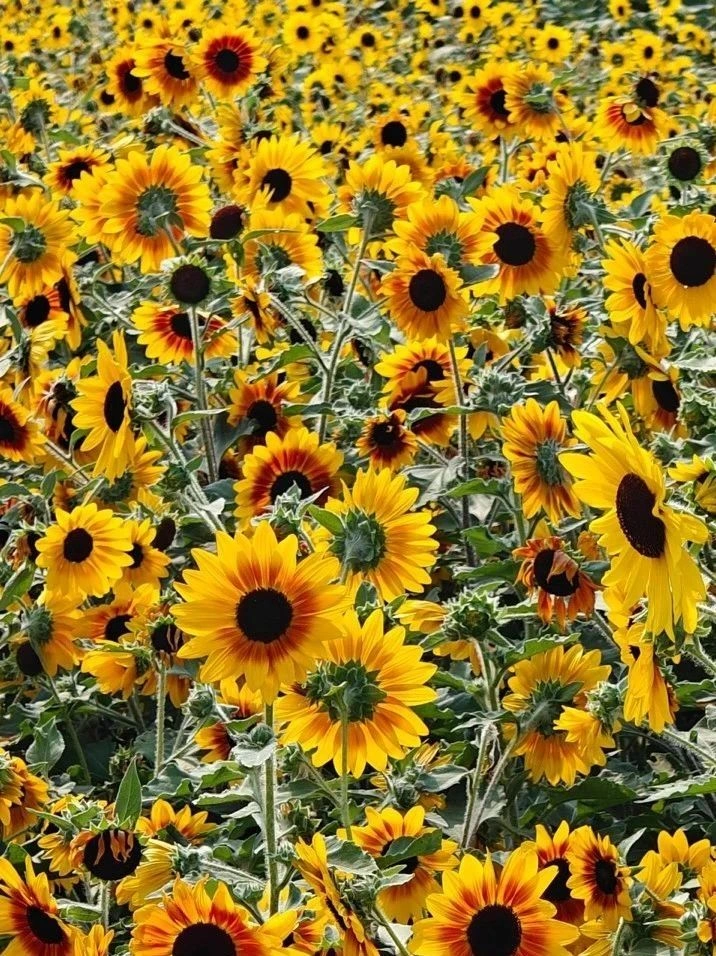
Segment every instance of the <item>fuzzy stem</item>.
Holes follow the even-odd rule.
[[[62,701],[52,677],[48,673],[47,677],[52,694],[56,701],[60,706],[65,726],[73,745],[80,767],[81,767],[85,783],[89,784],[91,781],[91,777],[84,750],[81,743],[72,719],[67,705]]]
[[[623,956],[620,948],[621,946],[622,939],[626,925],[624,918],[622,916],[614,934],[611,952],[612,956]]]
[[[165,751],[165,726],[166,704],[166,664],[160,660],[158,664],[156,696],[156,740],[155,749],[154,778],[158,777],[164,765]]]
[[[265,766],[265,793],[264,812],[266,864],[269,886],[269,911],[272,916],[278,911],[279,893],[277,858],[276,809],[276,768],[275,757],[273,752],[267,760]],[[273,704],[265,704],[265,722],[273,731],[274,721]]]
[[[199,410],[205,412],[208,408],[204,378],[203,352],[197,310],[192,305],[189,309],[190,322],[194,352],[194,363],[196,398]],[[211,424],[206,416],[201,416],[200,423],[205,449],[208,475],[211,483],[217,481],[217,469]]]
[[[374,912],[378,921],[386,931],[396,948],[396,952],[402,956],[410,956],[408,950],[394,931],[389,921],[376,902],[374,908]]]
[[[482,767],[489,742],[495,731],[494,725],[485,723],[480,739],[476,761],[470,780],[470,794],[464,819],[461,843],[461,848],[466,849],[468,845],[468,839],[472,832],[471,823],[477,797],[480,788]]]
[[[467,415],[462,413],[459,416],[459,454],[461,459],[463,480],[468,480],[469,476],[468,457],[468,428]],[[463,389],[457,356],[452,336],[449,340],[449,348],[452,374],[455,393],[455,404],[460,405],[463,399]],[[464,495],[461,500],[462,518],[462,527],[463,533],[469,529],[471,522],[469,495]],[[471,545],[465,539],[465,553],[466,561],[471,566],[474,562],[474,554]]]
[[[341,719],[341,809],[343,821],[346,832],[347,839],[352,840],[352,834],[349,801],[349,790],[348,785],[349,781],[348,764],[348,738],[349,722],[346,714],[344,713]]]

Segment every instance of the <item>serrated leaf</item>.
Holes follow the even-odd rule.
[[[461,483],[447,493],[452,497],[462,497],[470,495],[490,495],[495,496],[500,494],[503,489],[502,483],[497,479],[490,479],[474,478]]]
[[[358,875],[374,874],[377,870],[376,860],[353,843],[341,841],[336,838],[327,838],[327,857],[330,865],[342,871]]]
[[[136,761],[132,760],[125,773],[118,789],[116,803],[116,816],[121,825],[133,829],[142,811],[142,788],[136,766]]]
[[[0,611],[4,611],[12,604],[26,594],[32,583],[34,576],[34,568],[30,565],[23,565],[15,571],[8,580],[3,589],[0,598]]]
[[[432,830],[415,837],[407,836],[400,837],[392,841],[385,852],[380,856],[380,867],[394,866],[404,861],[421,856],[425,856],[435,853],[440,849],[442,842],[442,836],[439,830]]]
[[[323,527],[327,529],[332,535],[340,535],[343,531],[343,524],[339,516],[327,510],[311,504],[308,509],[309,514]]]
[[[48,773],[55,765],[65,751],[65,741],[57,725],[57,720],[53,717],[35,729],[33,741],[27,749],[26,758],[28,764],[34,772]]]

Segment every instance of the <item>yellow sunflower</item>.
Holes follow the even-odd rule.
[[[97,339],[97,374],[77,381],[77,397],[70,403],[75,411],[73,422],[75,427],[90,430],[82,442],[82,452],[95,454],[94,474],[114,480],[126,470],[134,450],[134,439],[131,429],[132,380],[128,369],[126,344],[122,332],[113,332],[113,353],[102,339]]]
[[[367,419],[360,435],[356,442],[356,447],[361,457],[368,457],[372,466],[377,470],[385,467],[391,470],[397,470],[413,461],[418,451],[417,437],[405,424],[406,412],[400,409],[384,415],[379,415]]]
[[[669,685],[663,674],[656,648],[646,633],[643,622],[633,622],[614,629],[613,638],[620,650],[622,662],[627,666],[627,685],[623,703],[624,718],[638,726],[644,724],[657,733],[662,733],[666,726],[674,724],[678,704],[674,688]]]
[[[158,98],[150,94],[147,90],[144,79],[135,72],[137,63],[134,55],[122,49],[112,57],[106,67],[107,81],[107,92],[112,98],[112,106],[116,109],[131,116],[141,116],[153,105],[159,105]]]
[[[543,508],[552,522],[557,523],[566,515],[579,516],[581,512],[580,504],[572,489],[571,481],[560,463],[559,453],[574,443],[566,436],[567,422],[560,416],[558,403],[552,401],[544,409],[533,399],[528,399],[524,405],[515,405],[502,424],[504,442],[502,450],[504,455],[510,462],[516,492],[522,496],[522,505],[525,517],[530,519]]]
[[[22,758],[12,756],[0,746],[0,837],[5,841],[10,841],[38,822],[35,811],[45,809],[48,802],[48,784],[30,771]]]
[[[142,81],[146,92],[153,95],[164,105],[175,109],[192,103],[196,97],[198,86],[197,77],[193,71],[190,55],[184,44],[171,37],[159,37],[154,41],[139,47],[135,54],[135,64],[131,69],[131,74]]]
[[[576,232],[587,226],[593,226],[596,219],[594,199],[600,184],[594,153],[589,152],[581,143],[570,142],[561,146],[557,152],[556,159],[547,165],[547,192],[543,202],[543,225],[546,232],[562,245],[570,245]]]
[[[184,571],[185,583],[175,585],[184,602],[172,609],[178,625],[193,638],[179,650],[179,657],[184,659],[207,658],[201,670],[201,679],[207,681],[243,676],[251,689],[262,693],[269,702],[274,699],[281,684],[302,680],[315,658],[325,652],[324,643],[339,636],[339,618],[345,602],[343,587],[330,583],[338,578],[338,562],[330,556],[313,553],[297,564],[297,539],[292,534],[279,542],[268,522],[260,522],[249,539],[238,533],[234,539],[223,532],[216,534],[217,555],[195,548],[192,553],[199,569]]]
[[[246,240],[243,247],[244,255],[240,282],[244,289],[246,278],[256,281],[263,279],[267,286],[271,287],[272,276],[280,269],[295,265],[304,271],[306,280],[319,278],[323,270],[322,256],[317,237],[310,229],[300,214],[286,214],[280,209],[260,208],[253,210],[246,229],[253,237]],[[230,279],[239,283],[239,275],[233,258],[227,253],[226,259]],[[262,325],[271,326],[264,314]],[[253,314],[250,306],[245,302],[247,310]],[[258,306],[262,308],[261,298]]]
[[[644,343],[648,351],[659,359],[670,352],[670,345],[666,336],[666,323],[656,308],[653,299],[651,286],[647,278],[644,254],[633,242],[608,240],[605,246],[606,258],[601,262],[606,274],[603,285],[611,293],[606,297],[605,305],[611,321],[617,331],[622,332],[632,345]]]
[[[455,330],[460,329],[469,310],[467,299],[460,276],[455,270],[448,267],[441,253],[431,255],[415,250],[397,261],[395,269],[382,279],[380,291],[385,297],[384,306],[390,318],[405,335],[418,339],[434,337],[446,341]]]
[[[550,623],[555,613],[560,629],[564,631],[567,620],[572,621],[581,613],[588,617],[594,612],[595,594],[600,589],[566,552],[561,539],[555,535],[529,539],[525,545],[512,551],[514,556],[523,560],[517,578],[531,593],[538,592],[537,614],[543,622]]]
[[[570,848],[572,835],[567,821],[562,821],[556,831],[552,835],[542,824],[537,824],[535,830],[535,842],[522,844],[534,849],[538,857],[540,868],[555,867],[557,871],[552,881],[543,893],[543,897],[556,907],[558,919],[579,927],[584,919],[584,903],[573,896],[567,884],[572,872],[567,854]]]
[[[311,672],[303,683],[292,687],[276,704],[277,723],[285,726],[281,734],[282,743],[298,743],[318,767],[332,761],[337,772],[341,773],[344,761],[352,776],[360,777],[367,765],[379,770],[385,770],[389,758],[402,758],[409,748],[418,746],[428,727],[413,711],[414,707],[434,700],[437,694],[425,684],[435,672],[436,666],[422,661],[422,648],[404,644],[405,630],[400,626],[385,632],[383,615],[380,610],[373,611],[362,626],[353,610],[344,615],[342,621],[344,636],[325,645],[322,661]],[[344,720],[346,724],[348,752],[344,755],[342,738]],[[341,692],[334,690],[345,685],[341,703]]]
[[[78,599],[76,595],[50,591],[45,588],[36,600],[33,607],[28,610],[24,623],[23,630],[39,658],[44,671],[53,678],[56,674],[59,667],[71,671],[81,658],[81,651],[76,642],[78,634],[78,621],[83,617],[78,607]]]
[[[0,858],[0,937],[10,937],[4,952],[5,956],[73,956],[76,930],[60,919],[58,905],[50,892],[47,875],[43,873],[35,874],[30,857],[25,856],[25,880],[21,878],[8,860]]]
[[[185,362],[193,364],[195,360],[190,318],[186,311],[166,303],[144,301],[136,308],[131,317],[132,323],[141,333],[136,341],[145,347],[147,357],[165,364]],[[222,333],[227,324],[217,316],[207,317],[199,312],[198,319],[203,341],[205,358],[227,357],[235,352],[235,335]]]
[[[90,173],[97,168],[106,168],[109,164],[109,157],[107,153],[91,145],[81,145],[68,149],[59,149],[58,154],[58,159],[48,167],[46,178],[47,185],[66,196],[72,196],[75,183],[84,172]]]
[[[515,67],[507,63],[491,62],[467,80],[466,91],[460,98],[460,105],[464,108],[466,118],[479,130],[483,131],[488,137],[509,136],[511,132],[509,128],[511,117],[506,103],[507,93],[505,87],[505,81],[511,78],[515,71]]]
[[[488,956],[496,951],[513,956],[569,956],[567,946],[578,937],[577,928],[555,919],[556,907],[544,898],[544,892],[557,874],[557,867],[540,868],[537,853],[528,849],[520,849],[511,853],[502,868],[497,871],[490,855],[482,862],[470,855],[463,856],[458,873],[443,873],[443,892],[428,897],[427,906],[431,916],[416,923],[411,949],[415,956]]]
[[[422,198],[422,186],[413,181],[410,168],[375,154],[362,163],[352,162],[345,175],[345,184],[337,190],[342,210],[357,216],[362,226],[369,222],[371,235],[379,236],[391,231],[395,217],[404,218],[408,206]]]
[[[204,85],[220,99],[233,99],[238,95],[245,93],[256,81],[258,75],[264,71],[268,62],[262,53],[260,43],[253,31],[243,26],[236,31],[220,26],[203,31],[200,43],[193,52],[192,59],[195,75]]]
[[[705,597],[705,588],[697,564],[684,545],[686,541],[704,542],[707,532],[703,522],[682,510],[677,511],[666,503],[666,488],[662,468],[652,454],[640,446],[632,430],[627,413],[619,403],[619,417],[613,416],[603,404],[599,406],[601,417],[585,411],[572,412],[576,437],[588,447],[590,454],[564,452],[559,456],[563,467],[576,478],[574,490],[579,500],[605,513],[590,523],[590,530],[600,535],[599,542],[611,557],[611,567],[603,579],[604,586],[623,585],[626,605],[633,606],[644,595],[648,600],[646,628],[656,635],[663,631],[673,638],[675,621],[682,620],[686,632],[693,633],[697,622],[697,603]]]
[[[36,295],[57,281],[63,276],[63,263],[75,259],[70,249],[74,241],[74,231],[67,212],[46,198],[42,190],[32,190],[7,199],[0,213],[0,284],[5,284],[11,297]]]
[[[682,329],[687,331],[693,324],[707,326],[715,314],[716,288],[716,219],[709,213],[694,211],[681,218],[674,216],[665,216],[654,226],[654,238],[645,255],[646,269],[656,304],[667,309],[678,319]]]
[[[323,181],[326,173],[323,159],[310,142],[303,140],[299,133],[286,137],[272,137],[260,140],[255,147],[246,154],[244,165],[235,172],[237,199],[248,206],[266,204],[270,210],[280,210],[283,214],[298,213],[304,217],[327,208],[328,197],[327,188]]]
[[[397,219],[394,223],[395,238],[390,239],[387,244],[389,249],[401,257],[407,256],[417,249],[431,256],[437,253],[442,255],[448,267],[457,270],[465,264],[478,264],[482,251],[479,215],[472,211],[461,211],[456,201],[447,195],[441,195],[435,200],[423,200],[407,207],[405,219]]]
[[[27,408],[14,399],[12,389],[0,385],[0,457],[10,461],[32,463],[36,457],[46,439],[30,412]]]
[[[582,826],[573,832],[567,854],[572,875],[568,879],[567,884],[573,897],[584,901],[586,920],[600,918],[608,928],[615,928],[621,918],[632,920],[629,888],[632,882],[628,868],[620,863],[618,850],[608,837],[596,835],[590,826]]]
[[[49,526],[44,536],[37,541],[36,548],[39,553],[36,562],[38,567],[47,569],[47,589],[66,594],[78,594],[102,597],[122,575],[123,569],[131,564],[129,535],[123,521],[108,510],[99,510],[95,503],[77,506],[69,513],[58,508],[55,515],[56,523]]]
[[[607,97],[598,109],[594,129],[594,135],[609,152],[625,149],[636,155],[651,155],[655,153],[660,142],[664,139],[668,125],[668,116],[656,106],[648,106],[641,100],[627,96]]]
[[[433,535],[434,529],[427,511],[412,511],[420,491],[416,488],[406,488],[406,475],[394,476],[388,468],[380,470],[358,470],[352,489],[343,484],[342,500],[329,499],[324,507],[340,521],[340,528],[332,523],[330,532],[322,528],[316,534],[317,546],[328,550],[339,558],[349,590],[354,593],[363,581],[370,582],[384,601],[391,601],[407,592],[420,593],[430,582],[428,571],[434,565],[438,544]]]
[[[538,140],[551,140],[563,125],[562,112],[567,106],[566,96],[554,88],[555,83],[553,74],[546,64],[528,62],[505,77],[503,84],[505,92],[505,107],[509,115],[509,121],[516,135]]]

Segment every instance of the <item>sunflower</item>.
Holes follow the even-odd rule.
[[[577,438],[587,445],[591,454],[564,452],[559,456],[563,467],[577,479],[574,490],[579,500],[605,513],[591,522],[589,529],[600,535],[599,543],[611,557],[611,567],[602,580],[606,586],[621,582],[625,589],[625,602],[631,607],[644,595],[648,600],[646,629],[655,634],[665,631],[673,639],[675,622],[681,619],[687,632],[692,634],[697,624],[697,603],[705,597],[705,589],[697,564],[684,546],[685,541],[704,542],[707,528],[700,520],[685,512],[675,510],[666,504],[666,489],[662,469],[652,454],[640,446],[634,435],[626,412],[620,403],[618,419],[600,404],[601,419],[590,412],[576,411],[572,415]]]
[[[585,748],[575,741],[570,741],[566,730],[557,730],[554,726],[566,709],[584,708],[587,693],[610,676],[610,666],[601,664],[601,656],[598,650],[586,652],[580,645],[575,645],[567,650],[561,645],[518,662],[513,667],[513,675],[508,682],[510,693],[503,699],[503,706],[511,713],[531,716],[531,724],[514,749],[515,755],[524,756],[526,768],[534,781],[544,776],[554,787],[560,780],[572,786],[578,773],[586,774],[594,763],[602,766],[606,761],[600,748],[613,746],[613,740],[606,735],[601,736],[596,747]]]
[[[467,81],[467,90],[460,99],[460,104],[464,110],[466,119],[490,138],[509,135],[511,118],[506,102],[507,95],[504,82],[511,78],[515,71],[514,67],[507,63],[491,62]]]
[[[423,510],[411,511],[419,495],[418,488],[406,488],[406,475],[393,475],[388,468],[380,470],[358,470],[352,489],[343,484],[342,500],[329,499],[324,507],[339,519],[341,528],[329,533],[322,529],[316,535],[319,545],[339,557],[350,593],[354,593],[363,581],[370,582],[384,601],[391,601],[407,592],[419,593],[431,582],[427,570],[433,566],[438,543],[432,536],[435,529],[430,522],[430,513]]]
[[[231,426],[243,421],[251,425],[251,431],[239,437],[239,449],[244,452],[250,451],[255,445],[265,443],[268,433],[273,433],[282,439],[291,428],[300,426],[300,416],[286,414],[288,406],[300,404],[300,385],[281,373],[272,373],[253,381],[244,370],[237,370],[234,375],[234,387],[229,392],[228,422]]]
[[[128,638],[126,642],[120,643],[113,641],[98,641],[95,648],[86,652],[83,658],[81,668],[84,673],[91,674],[96,680],[97,686],[101,692],[108,695],[121,694],[126,701],[136,692],[151,696],[156,688],[156,673],[152,668],[151,649],[145,645],[129,643]]]
[[[109,167],[109,157],[107,153],[91,145],[58,150],[58,160],[49,165],[46,177],[46,182],[48,186],[65,196],[72,196],[75,183],[84,172],[90,173],[97,168],[103,169]]]
[[[72,423],[75,427],[90,430],[82,442],[82,451],[88,453],[97,450],[93,474],[114,480],[125,471],[133,454],[134,440],[131,428],[132,381],[127,364],[127,351],[124,335],[116,330],[113,334],[113,352],[102,339],[97,339],[97,374],[77,381],[77,397],[70,403],[75,412]]]
[[[316,234],[312,232],[300,214],[286,214],[281,209],[257,208],[252,212],[248,225],[248,234],[252,236],[243,244],[244,260],[242,267],[242,286],[247,278],[256,281],[263,279],[269,289],[273,278],[278,270],[293,266],[302,269],[306,280],[316,279],[321,276],[323,269],[322,257]],[[233,261],[227,252],[227,264]],[[232,278],[230,265],[228,277]],[[259,309],[263,305],[259,297]],[[269,325],[264,318],[262,324]],[[250,313],[251,307],[247,306]]]
[[[121,905],[127,905],[132,912],[152,900],[156,900],[165,888],[174,881],[179,874],[179,859],[175,844],[151,837],[141,848],[141,858],[133,872],[121,879],[116,888],[116,900]],[[176,834],[172,834],[175,841]]]
[[[242,479],[234,485],[237,505],[235,513],[243,523],[263,513],[275,503],[276,499],[296,485],[302,499],[311,498],[318,504],[323,504],[328,496],[337,493],[339,487],[336,475],[343,461],[343,456],[332,443],[320,444],[319,436],[303,427],[288,430],[282,438],[274,432],[268,432],[265,437],[265,445],[257,445],[242,461]]]
[[[562,114],[567,102],[564,94],[554,89],[554,76],[546,64],[528,62],[504,78],[503,85],[505,93],[505,107],[509,115],[509,122],[514,128],[515,134],[537,140],[551,140],[563,124]]]
[[[170,558],[153,546],[156,535],[156,529],[149,518],[140,521],[136,520],[125,520],[125,528],[128,532],[130,540],[130,548],[129,553],[132,563],[124,569],[121,581],[134,588],[147,583],[158,590],[160,585],[160,579],[167,576]]]
[[[211,897],[207,892],[205,879],[192,886],[177,878],[169,895],[164,895],[160,903],[150,903],[135,912],[130,951],[134,956],[195,956],[201,952],[247,956],[278,956],[283,939],[291,932],[296,919],[294,911],[275,915],[259,926],[252,922],[247,911],[235,903],[226,885],[219,882]]]
[[[261,695],[235,679],[220,680],[218,703],[226,707],[232,720],[242,720],[263,712],[263,704]],[[234,742],[225,723],[220,721],[204,726],[196,732],[195,739],[198,747],[206,752],[202,757],[203,762],[210,762],[229,759]]]
[[[268,61],[262,53],[260,44],[253,31],[245,27],[235,31],[230,31],[220,26],[202,32],[201,41],[193,53],[192,60],[196,77],[212,92],[221,99],[227,98],[232,100],[238,95],[243,94],[256,82],[258,75],[266,69]]]
[[[643,622],[628,622],[622,626],[614,629],[613,638],[620,650],[622,662],[627,666],[627,684],[623,705],[624,718],[638,726],[645,724],[656,733],[662,733],[667,725],[673,725],[678,704],[675,692],[664,677],[656,647],[646,634]]]
[[[706,326],[713,317],[716,294],[716,219],[707,213],[692,211],[682,218],[666,215],[654,226],[654,238],[646,253],[646,269],[657,305],[667,309],[678,318],[682,329],[686,330],[694,324]]]
[[[502,424],[504,441],[502,450],[504,455],[510,462],[516,492],[522,496],[522,504],[525,517],[530,519],[543,508],[552,522],[557,524],[565,515],[580,516],[581,508],[571,486],[571,481],[560,464],[559,453],[574,443],[566,437],[567,422],[560,416],[558,404],[553,400],[544,409],[533,399],[528,399],[524,405],[515,405]]]
[[[329,867],[326,841],[322,834],[318,833],[313,836],[310,846],[300,839],[297,843],[295,849],[296,856],[295,867],[314,892],[323,911],[330,916],[331,923],[337,927],[341,935],[345,956],[380,956],[379,951],[367,936],[366,930],[357,914],[350,909],[344,902]]]
[[[28,409],[14,399],[12,389],[0,385],[0,457],[10,461],[32,463],[46,439]]]
[[[656,892],[657,881],[662,871],[670,867],[671,879],[667,891],[667,896],[679,889],[685,881],[698,877],[711,860],[711,847],[708,839],[701,839],[690,845],[684,829],[679,828],[672,834],[662,830],[657,836],[657,850],[648,850],[640,862],[640,871],[635,874],[638,881],[644,883],[652,892]]]
[[[256,340],[260,344],[266,344],[273,338],[275,331],[279,324],[277,313],[271,308],[271,297],[264,287],[262,282],[251,276],[246,276],[239,278],[233,258],[227,255],[225,259],[230,265],[230,271],[234,273],[234,277],[238,287],[238,295],[234,296],[230,301],[233,316],[238,319],[243,319],[248,314]]]
[[[75,940],[75,944],[74,956],[110,956],[110,947],[114,938],[115,934],[113,930],[107,931],[102,925],[95,925],[90,930],[86,937],[78,932]]]
[[[44,809],[48,801],[48,784],[28,769],[26,763],[19,757],[13,757],[0,745],[0,838],[5,841],[9,841],[30,827],[36,824],[37,818],[35,811]]]
[[[74,241],[73,227],[67,211],[45,198],[42,190],[35,190],[6,199],[4,203],[0,220],[0,282],[4,283],[11,297],[30,296],[40,293],[63,276],[63,263],[74,259],[70,249]]]
[[[562,539],[553,535],[529,539],[524,546],[513,550],[513,556],[523,560],[517,579],[532,593],[536,590],[538,594],[537,614],[544,623],[550,623],[555,613],[560,628],[563,632],[567,620],[572,621],[581,613],[590,618],[594,610],[595,592],[600,589],[564,550]]]
[[[342,210],[356,216],[363,227],[369,224],[371,236],[380,236],[390,232],[396,218],[404,218],[408,206],[422,198],[422,187],[413,181],[410,168],[377,154],[369,157],[364,163],[351,162],[345,176],[345,184],[337,190]]]
[[[458,844],[450,840],[441,840],[437,848],[432,852],[401,860],[400,864],[411,877],[407,882],[380,891],[377,898],[380,907],[390,919],[402,923],[407,923],[423,916],[427,895],[441,892],[434,873],[456,868],[459,862],[454,854]],[[422,806],[415,806],[405,813],[389,807],[379,811],[367,806],[366,811],[367,826],[352,826],[352,838],[354,843],[371,856],[379,860],[390,851],[395,841],[404,838],[417,839],[431,834],[436,836],[438,831],[424,825],[425,811]],[[339,838],[346,839],[345,831],[338,830]]]
[[[191,104],[196,97],[198,87],[197,76],[190,69],[192,65],[188,51],[183,44],[170,37],[162,37],[137,49],[135,55],[136,64],[130,69],[133,76],[144,81],[143,85],[146,92],[158,98],[162,105],[176,109]]]
[[[643,100],[626,96],[607,97],[598,109],[594,130],[594,134],[608,152],[626,149],[637,155],[653,155],[665,136],[668,124],[668,118],[664,112],[656,106],[647,106]]]
[[[123,50],[114,55],[106,66],[107,82],[107,92],[113,97],[113,103],[120,111],[132,116],[142,116],[151,106],[159,103],[158,99],[148,93],[144,80],[135,71],[137,65],[135,56]]]
[[[141,333],[136,341],[145,347],[147,357],[163,364],[194,363],[195,357],[189,313],[170,304],[144,301],[134,311],[131,318],[132,323]],[[227,324],[217,316],[207,317],[199,312],[198,319],[204,344],[204,355],[206,359],[217,357],[227,357],[235,352],[235,336],[222,333]]]
[[[647,279],[645,259],[642,251],[631,242],[608,240],[605,246],[606,258],[601,262],[606,274],[603,282],[605,287],[611,294],[607,297],[605,305],[615,330],[625,335],[632,346],[644,342],[648,351],[660,358],[669,353],[670,347],[666,334],[666,323],[654,305],[650,283]]]
[[[99,510],[95,503],[77,506],[69,513],[57,508],[55,517],[56,523],[49,526],[44,536],[37,541],[35,546],[38,552],[37,567],[47,569],[47,589],[65,594],[77,594],[101,597],[121,577],[123,568],[131,564],[129,536],[123,521],[108,510]]]
[[[578,307],[565,305],[560,309],[554,301],[547,301],[547,308],[549,323],[549,332],[548,347],[567,369],[578,368],[581,363],[579,348],[583,344],[584,330],[588,321],[588,315],[585,309]]]
[[[461,211],[455,200],[446,195],[441,195],[434,201],[423,200],[408,206],[405,219],[394,221],[395,238],[388,240],[388,248],[401,257],[409,255],[417,248],[429,256],[438,253],[442,255],[447,266],[457,271],[466,264],[476,265],[479,261],[482,251],[480,225],[482,219],[473,211]]]
[[[448,267],[440,252],[432,255],[416,250],[397,261],[395,269],[382,279],[380,291],[385,297],[384,307],[392,320],[404,334],[418,339],[433,337],[446,341],[454,330],[462,327],[469,308],[460,277],[456,271]]]
[[[436,669],[435,665],[422,662],[422,648],[404,644],[405,630],[400,626],[385,632],[383,615],[380,610],[373,611],[362,626],[353,610],[345,612],[342,622],[345,636],[325,645],[323,661],[314,668],[303,684],[294,686],[276,703],[276,717],[279,725],[286,724],[281,734],[282,743],[299,743],[310,755],[315,766],[322,766],[331,761],[339,774],[345,761],[348,771],[358,779],[368,765],[379,770],[385,770],[389,758],[402,758],[408,748],[418,746],[428,729],[412,708],[435,699],[435,692],[425,685]],[[342,743],[342,720],[347,722],[348,753],[344,755]],[[344,685],[341,705],[341,693],[334,690]]]
[[[28,610],[23,623],[23,630],[40,661],[43,669],[50,677],[55,677],[58,669],[72,670],[81,658],[81,652],[76,643],[78,623],[82,616],[78,608],[78,599],[76,595],[49,591],[45,589],[36,600],[32,608]]]
[[[716,514],[716,467],[711,459],[703,459],[694,454],[690,462],[685,461],[677,462],[669,468],[669,476],[681,483],[689,482],[692,486],[691,491],[695,504],[709,514]]]
[[[478,287],[481,293],[498,295],[500,303],[504,303],[522,293],[533,294],[552,294],[557,287],[566,264],[566,249],[539,225],[537,207],[527,199],[523,199],[512,186],[501,186],[482,199],[470,203],[483,214],[483,262],[499,266],[495,277],[480,283]]]
[[[306,217],[316,209],[327,208],[328,194],[323,182],[326,172],[322,157],[314,149],[311,143],[301,139],[300,133],[285,137],[272,137],[260,140],[245,158],[246,165],[239,168],[235,174],[237,198],[247,206],[266,204],[270,210],[279,210],[284,214],[296,213]]]
[[[596,219],[595,195],[599,188],[600,182],[594,154],[585,149],[582,143],[569,142],[558,149],[555,160],[547,164],[547,192],[543,202],[543,224],[545,231],[559,243],[566,246],[570,245],[576,232],[587,226],[593,226]]]
[[[612,929],[616,927],[620,919],[632,920],[629,888],[632,882],[628,868],[619,863],[619,852],[608,837],[596,835],[589,826],[583,826],[573,831],[567,855],[572,874],[566,883],[573,897],[584,901],[586,920],[599,918]]]
[[[25,879],[21,878],[7,859],[0,859],[0,937],[11,937],[3,952],[8,956],[73,956],[76,931],[61,920],[57,903],[50,892],[47,874],[41,873],[36,875],[30,857],[25,856]]]
[[[578,937],[578,929],[555,919],[556,907],[544,898],[545,891],[557,874],[557,867],[540,868],[537,853],[528,849],[518,849],[510,854],[501,870],[496,871],[490,854],[483,863],[470,855],[463,856],[458,873],[443,873],[443,892],[428,897],[427,906],[431,916],[416,923],[412,951],[417,956],[492,956],[496,953],[512,956],[568,956],[566,946]]]
[[[185,233],[206,238],[209,228],[212,202],[207,185],[202,180],[202,167],[193,163],[189,154],[167,144],[162,144],[155,149],[149,158],[143,151],[134,149],[124,158],[118,159],[114,170],[108,174],[104,182],[99,212],[104,221],[101,234],[102,240],[111,249],[114,260],[125,265],[139,262],[143,272],[156,272],[163,260],[174,256],[176,243],[180,242]],[[77,213],[83,218],[82,208]]]
[[[201,670],[201,680],[208,681],[244,676],[250,689],[261,692],[268,701],[274,699],[281,683],[301,680],[326,643],[339,635],[339,616],[344,604],[344,590],[331,582],[338,577],[338,563],[328,555],[311,554],[299,564],[296,560],[297,540],[292,534],[279,542],[269,524],[261,521],[250,539],[238,534],[233,539],[223,532],[216,534],[217,555],[195,548],[192,553],[199,569],[184,571],[185,583],[175,585],[185,603],[175,606],[173,613],[180,627],[193,638],[179,650],[182,659],[208,658]]]
[[[406,412],[399,409],[386,414],[368,418],[355,445],[361,457],[368,457],[371,466],[378,470],[382,468],[397,470],[412,462],[418,451],[417,437],[405,424]]]
[[[555,866],[557,870],[552,881],[543,893],[543,897],[556,907],[558,919],[579,927],[584,919],[584,906],[581,900],[574,898],[567,883],[572,874],[567,854],[571,843],[571,833],[567,821],[562,821],[556,831],[551,835],[543,825],[537,824],[535,830],[535,842],[523,844],[536,851],[541,869]]]

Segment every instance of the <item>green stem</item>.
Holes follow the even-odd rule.
[[[600,393],[610,374],[618,365],[619,358],[618,355],[608,367],[605,370],[604,374],[599,382],[586,406],[586,410],[589,411],[598,399]]]
[[[190,306],[189,313],[194,352],[194,364],[196,397],[199,410],[203,412],[208,410],[204,378],[203,352],[197,311],[195,306]],[[211,483],[217,481],[217,466],[211,424],[206,416],[202,415],[200,419],[201,428],[205,449],[208,476]]]
[[[374,909],[374,913],[378,921],[385,929],[396,948],[396,952],[402,956],[410,956],[409,951],[394,931],[389,921],[376,902]]]
[[[626,925],[624,917],[621,917],[618,925],[614,934],[611,952],[612,956],[623,956],[620,948],[621,946],[622,940]]]
[[[326,374],[328,368],[317,344],[311,339],[306,330],[301,323],[285,305],[274,295],[270,294],[270,300],[271,304],[287,322],[292,329],[305,345],[309,348],[322,371]]]
[[[111,885],[106,882],[101,883],[100,898],[101,922],[105,930],[110,930],[110,907]]]
[[[682,749],[695,755],[708,767],[716,767],[716,756],[713,752],[686,738],[670,727],[665,727],[659,735],[674,743]]]
[[[556,364],[551,349],[547,347],[547,357],[557,384],[560,391],[564,394],[565,392],[565,384],[561,378],[557,369]]]
[[[349,801],[349,791],[348,756],[349,722],[345,713],[341,717],[341,808],[343,821],[346,834],[348,840],[352,840],[352,834]]]
[[[156,742],[155,747],[154,778],[158,777],[164,765],[165,753],[165,726],[166,704],[166,664],[161,660],[158,664],[156,698]]]
[[[481,734],[475,766],[470,777],[470,795],[464,819],[461,843],[461,848],[466,849],[468,845],[468,839],[472,832],[471,823],[478,793],[480,789],[482,768],[490,738],[494,736],[495,729],[493,724],[485,724]]]
[[[716,677],[716,662],[704,651],[698,636],[694,634],[692,637],[692,642],[691,646],[686,646],[684,649],[688,655],[713,677]]]
[[[467,481],[469,477],[468,454],[468,428],[467,415],[462,413],[459,416],[459,453],[462,465],[462,479]],[[464,396],[462,383],[454,341],[452,336],[449,340],[449,348],[452,374],[455,393],[455,403],[458,405],[462,404]],[[463,532],[467,531],[471,525],[470,503],[469,495],[464,495],[461,500],[462,520],[462,528]],[[475,562],[473,550],[469,542],[465,539],[465,555],[467,564],[471,565]]]
[[[48,673],[47,677],[52,694],[61,709],[64,723],[73,745],[80,767],[82,771],[85,783],[90,784],[91,780],[91,776],[83,747],[81,743],[69,711],[69,707],[62,701],[52,677]]]
[[[279,891],[277,856],[276,809],[276,769],[275,756],[272,752],[265,764],[265,790],[264,813],[266,859],[269,887],[269,911],[272,916],[278,911]],[[265,704],[265,722],[273,731],[274,721],[273,704]]]

